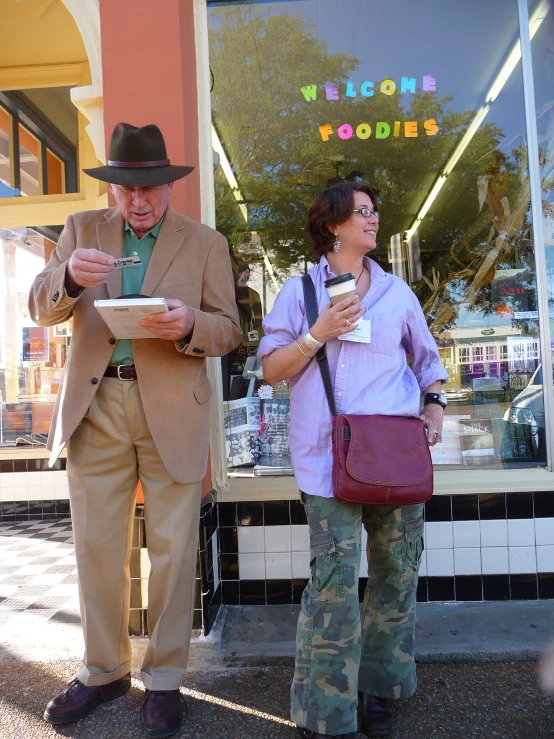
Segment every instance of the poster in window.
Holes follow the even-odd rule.
[[[495,457],[495,449],[492,425],[492,419],[471,419],[466,421],[461,421],[462,460],[464,465],[469,466],[480,466],[492,462]]]
[[[36,402],[32,404],[32,434],[48,435],[54,408],[54,402]]]
[[[224,413],[225,439],[227,460],[227,467],[235,467],[243,465],[254,465],[259,459],[261,454],[260,443],[260,399],[255,397],[246,397],[223,403]]]
[[[17,403],[13,404],[1,404],[0,443],[4,444],[8,443],[15,444],[18,438],[24,438],[32,433],[32,403]]]
[[[48,361],[49,355],[48,328],[44,327],[25,327],[22,329],[23,335],[23,340],[22,361]]]

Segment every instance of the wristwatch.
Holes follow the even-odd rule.
[[[447,406],[448,402],[447,398],[444,394],[434,393],[426,393],[424,397],[424,406],[430,403],[434,403],[440,405],[443,409]]]

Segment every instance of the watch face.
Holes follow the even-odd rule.
[[[440,402],[445,406],[448,404],[448,400],[446,396],[443,394],[439,394],[438,399],[439,397]]]

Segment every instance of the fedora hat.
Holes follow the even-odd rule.
[[[111,138],[107,165],[83,170],[86,174],[108,183],[134,187],[148,187],[165,184],[183,178],[193,171],[194,167],[171,165],[167,155],[165,143],[160,129],[154,124],[138,127],[121,122],[116,124]]]

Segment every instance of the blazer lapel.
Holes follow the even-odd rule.
[[[151,296],[159,283],[168,270],[171,263],[183,243],[186,233],[187,227],[181,218],[169,205],[160,231],[143,281],[141,293],[147,296]]]
[[[124,221],[120,209],[116,207],[106,214],[106,221],[97,224],[96,228],[98,247],[99,250],[116,258],[122,257],[123,253],[123,229]],[[107,291],[110,299],[115,299],[121,296],[122,274],[122,269],[115,269],[108,278],[106,282]]]

